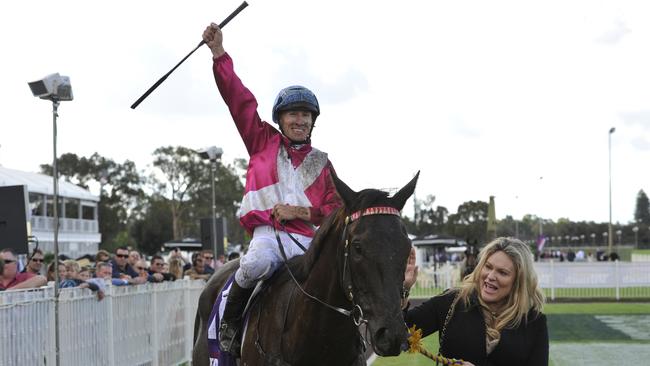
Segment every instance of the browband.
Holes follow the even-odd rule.
[[[374,215],[393,215],[400,216],[400,211],[396,208],[385,206],[379,206],[377,207],[370,207],[363,210],[357,211],[348,216],[346,220],[348,223],[356,220],[363,216]]]

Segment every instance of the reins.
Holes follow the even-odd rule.
[[[347,317],[351,317],[356,326],[360,326],[363,323],[367,323],[362,310],[360,306],[354,302],[354,297],[352,291],[351,279],[346,289],[344,285],[344,293],[353,306],[352,309],[348,310],[328,304],[305,291],[295,277],[288,264],[288,260],[274,222],[274,223],[273,227],[277,242],[286,267],[293,281],[305,296]],[[372,207],[357,211],[346,217],[342,237],[344,241],[344,260],[341,280],[345,281],[349,250],[348,225],[354,221],[362,217],[372,215],[391,215],[400,216],[400,211],[392,207],[382,206]],[[304,251],[306,250],[291,234],[287,232],[282,223],[280,223],[284,232],[290,237],[290,239]]]
[[[341,314],[347,316],[352,316],[352,311],[333,306],[324,302],[316,297],[306,292],[299,283],[292,272],[288,264],[288,260],[276,227],[273,224],[273,227],[277,242],[284,261],[285,266],[289,274],[293,281],[296,285],[301,291],[304,295]],[[307,251],[295,238],[285,231],[294,243],[300,246],[303,251]]]

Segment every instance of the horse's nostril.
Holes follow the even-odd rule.
[[[375,334],[375,338],[380,341],[381,340],[382,340],[386,337],[387,329],[388,328],[383,327],[379,329],[378,329],[376,333]]]

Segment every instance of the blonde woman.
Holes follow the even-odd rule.
[[[475,270],[465,278],[459,288],[452,289],[432,298],[415,308],[405,311],[405,322],[410,327],[414,325],[426,336],[438,331],[440,342],[440,354],[445,357],[465,360],[464,366],[483,365],[526,365],[531,366],[548,364],[548,334],[545,316],[542,312],[544,297],[538,286],[538,281],[533,265],[533,256],[527,245],[515,238],[497,238],[482,249]],[[413,254],[407,266],[404,285],[407,290],[414,284],[418,273]]]
[[[181,259],[177,257],[174,257],[169,260],[169,273],[173,275],[176,279],[180,280],[183,279],[183,269],[184,263]]]

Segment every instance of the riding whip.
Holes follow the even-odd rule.
[[[158,86],[164,82],[169,75],[173,72],[191,55],[200,47],[206,43],[202,39],[201,42],[190,52],[177,64],[167,73],[162,77],[145,92],[136,102],[131,105],[131,109],[134,109],[155,90]],[[223,28],[227,24],[237,15],[245,8],[249,5],[245,0],[240,6],[236,9],[225,19],[219,24],[219,28]]]

